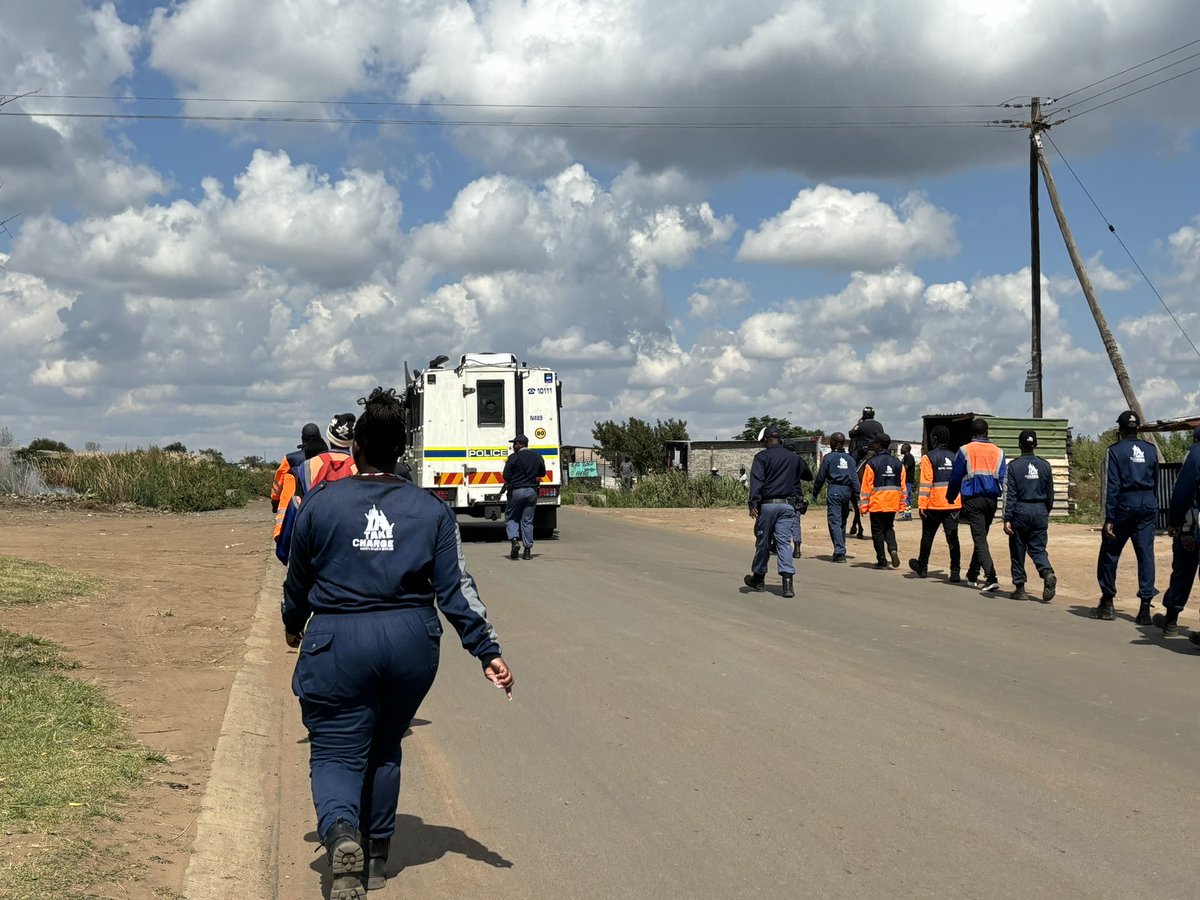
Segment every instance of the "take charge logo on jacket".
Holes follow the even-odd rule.
[[[393,526],[382,512],[375,505],[365,514],[367,521],[363,537],[353,539],[352,544],[356,549],[369,551],[394,550]]]

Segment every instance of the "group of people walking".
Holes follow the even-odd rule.
[[[323,437],[315,424],[303,426],[301,445],[281,463],[271,500],[276,510],[276,554],[288,566],[283,588],[282,617],[285,642],[299,652],[292,682],[309,738],[311,783],[319,837],[326,850],[332,876],[330,900],[356,900],[385,885],[400,789],[401,739],[432,684],[438,667],[442,629],[438,609],[457,631],[463,647],[480,662],[485,679],[511,696],[514,679],[465,562],[455,513],[433,495],[414,485],[400,457],[405,448],[404,409],[395,391],[378,388],[361,401],[363,413],[335,415]],[[532,542],[531,492],[536,503],[536,487],[525,483],[546,471],[539,454],[528,455],[528,439],[518,434],[505,473],[511,513],[508,525],[514,559],[522,542],[527,560]]]
[[[1032,428],[1019,433],[1020,455],[1011,461],[989,438],[987,419],[973,420],[970,441],[951,451],[949,429],[938,425],[930,431],[929,447],[917,466],[916,504],[922,525],[918,552],[907,565],[918,578],[928,577],[931,552],[939,532],[943,534],[949,555],[948,582],[963,583],[963,553],[959,537],[960,519],[968,527],[972,544],[964,580],[985,595],[1001,590],[997,570],[987,539],[1003,498],[1002,524],[1008,543],[1013,599],[1030,599],[1028,562],[1041,582],[1040,600],[1049,603],[1057,593],[1058,579],[1048,555],[1048,529],[1055,498],[1052,464],[1037,455],[1038,435]],[[1117,565],[1125,545],[1132,541],[1138,570],[1139,625],[1157,624],[1168,635],[1178,634],[1178,613],[1184,608],[1200,563],[1200,544],[1196,539],[1197,497],[1200,490],[1200,427],[1173,491],[1169,521],[1173,542],[1172,577],[1164,602],[1165,613],[1152,616],[1151,603],[1156,594],[1153,546],[1157,513],[1158,454],[1155,445],[1137,438],[1141,420],[1129,409],[1117,418],[1118,440],[1108,449],[1105,474],[1105,517],[1097,563],[1099,602],[1091,614],[1099,620],[1113,620]],[[827,489],[827,519],[835,564],[847,562],[846,534],[862,534],[861,516],[868,520],[877,569],[901,567],[894,520],[911,509],[913,467],[891,452],[892,441],[869,407],[851,432],[852,452],[843,433],[830,435],[830,450],[820,462],[812,487],[814,501]],[[755,520],[756,549],[746,586],[764,591],[771,534],[778,549],[782,533],[792,534],[787,502],[804,491],[790,454],[779,452],[778,430],[766,429],[760,436],[766,448],[755,457],[750,476],[750,514]],[[784,597],[795,597],[795,568],[790,555],[777,550]]]

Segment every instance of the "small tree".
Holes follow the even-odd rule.
[[[221,464],[228,464],[222,452],[214,448],[207,448],[199,451],[199,455],[206,457],[214,462]]]
[[[675,419],[659,420],[652,426],[646,421],[633,417],[626,422],[617,423],[611,420],[594,423],[593,437],[601,449],[601,456],[616,464],[624,456],[628,455],[637,471],[643,474],[665,471],[667,466],[666,442],[674,440],[688,440],[686,421]]]
[[[12,431],[7,427],[0,427],[0,447],[5,448],[13,446],[15,442],[15,437]]]
[[[44,451],[51,452],[69,453],[73,452],[71,448],[63,442],[47,438],[37,438],[30,442],[26,450],[32,452],[40,452]]]
[[[260,468],[269,466],[269,463],[263,457],[256,455],[249,455],[244,457],[240,460],[239,465],[248,468]]]
[[[748,419],[742,432],[734,436],[734,440],[756,441],[760,430],[773,424],[780,428],[782,438],[793,438],[814,435],[824,435],[823,430],[793,425],[786,419],[764,415]]]
[[[162,448],[165,452],[185,454],[188,452],[186,447],[181,441],[175,441],[169,444],[168,444]]]
[[[87,441],[84,445],[85,451],[89,453],[98,453],[102,447],[97,441]]]

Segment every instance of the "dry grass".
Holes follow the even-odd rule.
[[[0,608],[7,606],[78,598],[94,593],[101,585],[97,579],[83,577],[46,564],[4,556],[0,556]]]

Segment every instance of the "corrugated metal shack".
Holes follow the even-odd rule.
[[[1054,473],[1056,503],[1052,515],[1071,515],[1074,511],[1074,502],[1071,496],[1070,466],[1068,454],[1070,435],[1069,421],[1065,419],[1006,418],[983,413],[964,412],[928,414],[923,417],[922,447],[929,448],[931,430],[938,425],[946,425],[950,431],[950,449],[955,450],[972,439],[971,424],[975,418],[985,419],[989,426],[989,439],[1003,450],[1009,461],[1020,455],[1018,438],[1021,431],[1031,429],[1037,432],[1038,438],[1037,454],[1051,463]]]

